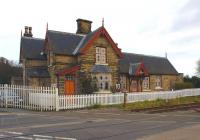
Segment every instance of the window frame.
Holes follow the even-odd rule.
[[[95,49],[95,64],[107,64],[107,48],[102,46],[96,46]],[[105,54],[102,53],[102,51],[103,49]],[[99,61],[97,58],[99,55]],[[100,58],[103,56],[104,57],[104,61],[103,58]],[[99,49],[99,52],[96,50]]]
[[[155,81],[155,88],[162,88],[162,77],[160,76],[156,76]],[[158,83],[158,81],[159,81],[159,82]]]
[[[111,89],[112,83],[112,75],[111,74],[99,73],[97,74],[92,74],[92,79],[95,80],[97,86],[100,91],[109,91]]]
[[[150,89],[150,77],[144,77],[143,81],[143,85],[142,85],[144,90],[146,90]],[[145,86],[146,85],[148,86]]]

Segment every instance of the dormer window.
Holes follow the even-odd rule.
[[[105,64],[106,62],[106,48],[102,47],[96,47],[96,63],[99,64]]]

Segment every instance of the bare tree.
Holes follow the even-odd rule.
[[[11,77],[14,76],[21,76],[22,74],[22,68],[21,66],[16,63],[18,62],[12,61],[11,61],[3,57],[0,57],[0,84],[9,84],[11,81]]]

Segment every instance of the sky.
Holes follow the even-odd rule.
[[[177,70],[180,73],[191,76],[196,74],[197,62],[200,57],[200,0],[99,0],[30,0],[0,0],[0,57],[5,57],[11,60],[18,61],[19,57],[21,30],[24,32],[24,26],[32,26],[33,30],[33,37],[44,38],[45,36],[46,26],[48,21],[48,29],[75,33],[77,28],[76,19],[81,18],[93,21],[92,26],[92,30],[94,30],[102,25],[102,18],[104,18],[104,25],[107,30],[113,39],[124,52],[129,52],[141,54],[165,57],[167,53],[167,57]]]

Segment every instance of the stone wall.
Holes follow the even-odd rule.
[[[48,78],[28,78],[28,84],[32,86],[46,86],[44,87],[49,86],[50,86],[50,79]]]
[[[106,52],[107,66],[111,68],[112,72],[111,74],[112,76],[112,85],[115,86],[115,85],[119,80],[119,71],[118,62],[119,58],[114,50],[105,38],[104,36],[100,36],[93,44],[92,47],[89,48],[85,54],[79,56],[78,61],[81,65],[81,71],[83,71],[87,74],[91,74],[90,73],[91,68],[95,65],[96,61],[96,46],[101,46],[106,47]]]
[[[155,88],[156,76],[161,76],[161,81],[162,79],[161,84],[161,88],[163,89],[160,89],[165,91],[169,90],[172,90],[172,88],[176,81],[177,82],[181,82],[181,77],[180,79],[179,75],[150,75],[150,90],[153,91],[154,91],[156,87]]]
[[[160,90],[165,91],[172,90],[173,86],[176,82],[182,82],[183,80],[182,75],[150,75],[149,80],[149,90],[146,89],[145,91],[156,91]],[[161,89],[156,89],[156,78],[157,76],[161,76]],[[129,84],[130,77],[128,75],[122,74],[120,75],[122,76],[126,76],[126,90],[129,91],[129,89],[130,83]],[[139,84],[139,89],[141,88]],[[130,88],[131,90],[132,88],[132,87]]]
[[[25,67],[27,68],[36,67],[43,66],[47,66],[47,61],[45,60],[26,60],[25,63]]]

